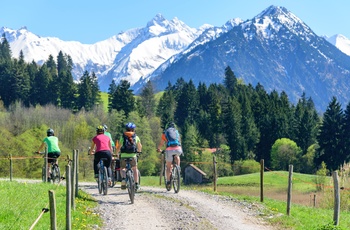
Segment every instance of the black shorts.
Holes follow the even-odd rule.
[[[56,163],[57,159],[58,157],[59,159],[60,153],[61,152],[49,152],[48,155],[48,163]]]

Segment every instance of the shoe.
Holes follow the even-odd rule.
[[[112,186],[112,182],[110,178],[108,180],[108,185],[111,186]]]
[[[121,183],[121,189],[126,189],[126,182],[124,178]]]
[[[169,190],[171,186],[171,182],[169,181],[167,181],[166,186]]]
[[[136,191],[140,189],[140,187],[139,183],[135,183],[135,185]]]

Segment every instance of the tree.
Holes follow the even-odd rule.
[[[161,127],[165,128],[168,122],[169,123],[170,121],[174,121],[174,116],[176,105],[176,103],[175,98],[173,94],[173,90],[171,90],[169,89],[164,92],[159,101],[156,114],[160,117],[161,121]]]
[[[99,90],[97,82],[97,78],[93,72],[91,76],[90,76],[88,72],[86,70],[80,80],[80,82],[78,85],[78,91],[77,106],[79,110],[84,107],[87,111],[91,110],[96,103],[100,101],[100,97]]]
[[[289,165],[293,164],[295,171],[299,172],[300,168],[300,164],[299,164],[302,154],[301,155],[302,151],[301,148],[297,146],[297,144],[293,141],[287,138],[282,138],[276,140],[271,149],[271,163],[272,167],[276,170],[284,170],[288,171]]]
[[[241,109],[240,105],[237,100],[233,97],[229,99],[228,106],[225,108],[224,113],[224,125],[223,129],[226,136],[227,141],[230,148],[231,164],[233,164],[235,160],[243,159],[242,144],[241,121]]]
[[[191,124],[195,123],[198,113],[198,106],[199,102],[197,92],[192,80],[191,80],[182,87],[182,91],[177,93],[179,93],[179,94],[177,98],[177,106],[175,112],[175,120],[180,129],[183,129],[185,124],[185,120],[186,120]]]
[[[227,89],[229,93],[229,95],[234,96],[237,90],[237,79],[234,73],[229,66],[225,68],[225,75],[224,84]]]
[[[111,108],[116,110],[119,111],[123,110],[124,111],[126,116],[128,116],[130,112],[134,111],[135,109],[135,100],[133,92],[134,91],[130,89],[130,83],[126,80],[121,80],[119,84],[116,88],[113,95],[111,95],[112,102],[111,103]]]
[[[346,159],[346,155],[344,152],[344,144],[343,135],[344,137],[343,129],[345,117],[341,106],[335,97],[332,97],[331,101],[328,106],[323,116],[323,119],[317,139],[319,146],[316,156],[315,162],[317,166],[320,166],[323,161],[326,164],[328,169],[332,171],[339,169],[344,163]]]
[[[146,117],[149,118],[153,117],[155,113],[156,103],[154,95],[154,88],[151,82],[152,81],[148,81],[144,87],[143,87],[140,95],[141,101],[140,99],[141,104],[144,109]]]

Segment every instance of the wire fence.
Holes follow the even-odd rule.
[[[264,166],[263,159],[260,163],[260,181],[256,182],[260,184],[259,189],[259,194],[261,202],[263,202],[265,194],[264,173],[269,173],[282,178],[286,181],[284,194],[288,206],[292,200],[293,184],[306,185],[304,186],[315,187],[315,191],[318,189],[328,190],[333,194],[334,214],[334,223],[339,223],[340,202],[341,204],[340,197],[349,197],[349,191],[350,189],[345,178],[346,172],[341,172],[340,176],[336,171],[329,180],[322,183],[313,182],[304,180],[299,177],[293,177],[293,172],[290,170],[288,175],[284,172],[272,170]],[[73,152],[73,159],[76,157],[75,161],[67,157],[66,164],[71,167],[74,161],[77,168],[73,176],[69,176],[69,180],[74,180],[68,183],[70,184],[74,184],[73,192],[66,192],[74,197],[76,197],[78,187],[78,178],[77,174],[82,175],[84,178],[92,176],[92,158],[82,157],[79,158],[74,154],[75,150]],[[2,169],[2,172],[7,179],[11,180],[16,176],[13,171],[18,161],[31,159],[30,160],[36,159],[45,160],[42,156],[34,156],[24,157],[18,156],[14,157],[10,156],[0,158],[0,162],[3,161],[8,162],[8,166],[7,173],[3,173],[7,170]],[[212,162],[186,162],[187,165],[196,165],[198,166],[211,165],[213,180],[213,190],[217,192],[220,187],[217,182],[218,178],[217,167],[219,165],[223,167],[232,167],[232,165],[227,163],[218,163],[214,156]],[[41,210],[30,229],[34,229],[35,225],[48,210],[51,203],[47,202],[44,207],[32,207],[38,210]],[[316,192],[313,192],[305,195],[310,202],[304,202],[316,208],[318,203],[317,200]],[[69,206],[74,208],[74,198],[72,198]],[[288,216],[290,212],[290,207],[286,207]],[[57,185],[58,186],[62,183],[62,179]],[[242,167],[250,167],[248,166],[239,166]],[[88,168],[85,164],[89,164]],[[34,193],[32,197],[36,197]],[[67,177],[64,174],[63,177]],[[20,206],[22,205],[16,204],[14,204]]]

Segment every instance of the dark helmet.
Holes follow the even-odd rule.
[[[47,130],[47,136],[54,136],[54,130],[50,128]]]
[[[103,134],[105,130],[103,126],[101,125],[99,125],[96,129],[96,133],[99,134]]]
[[[171,128],[169,127],[174,128],[175,128],[175,123],[174,122],[170,122],[167,124],[167,128]]]
[[[135,129],[136,127],[136,125],[134,123],[130,122],[126,124],[126,126],[125,124],[126,130],[130,131]]]
[[[106,132],[108,128],[108,127],[105,123],[103,126],[103,127]]]

